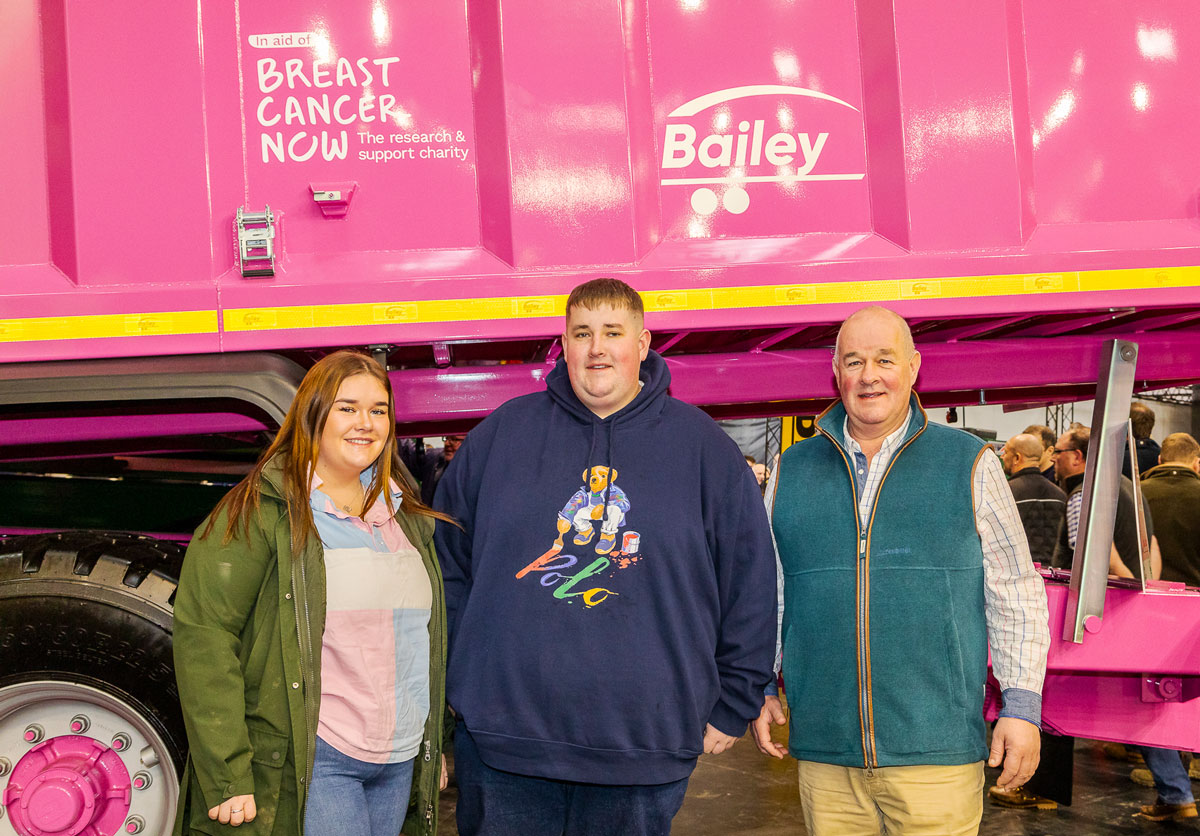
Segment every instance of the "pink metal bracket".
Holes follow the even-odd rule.
[[[339,181],[337,182],[324,182],[310,183],[309,187],[314,201],[326,218],[344,218],[348,212],[350,202],[357,189],[358,185],[356,181]]]

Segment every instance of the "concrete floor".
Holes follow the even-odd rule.
[[[798,836],[805,833],[799,805],[794,760],[776,761],[760,754],[748,736],[723,755],[702,757],[690,781],[685,802],[674,823],[673,836]],[[1154,802],[1154,791],[1133,784],[1128,778],[1131,764],[1106,757],[1099,742],[1080,740],[1076,746],[1074,804],[1054,811],[1020,811],[995,807],[985,800],[981,836],[1116,836],[1120,834],[1200,834],[1200,819],[1187,823],[1150,823],[1132,817],[1140,805]],[[453,815],[457,792],[452,786],[441,798],[439,834],[458,834]],[[988,784],[992,784],[999,770],[988,770]],[[783,731],[776,731],[777,739],[786,739]]]

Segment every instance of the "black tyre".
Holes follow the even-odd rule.
[[[0,538],[0,804],[0,833],[68,832],[85,823],[98,833],[170,833],[187,741],[178,704],[171,650],[172,603],[184,551],[181,545],[129,534],[96,532],[68,532]]]

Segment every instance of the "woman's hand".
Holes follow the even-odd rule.
[[[231,826],[237,827],[246,822],[254,821],[256,814],[256,806],[253,794],[236,796],[226,800],[220,806],[211,808],[208,812],[209,818]]]
[[[440,777],[439,790],[442,791],[447,788],[449,779],[446,756],[442,753],[441,758],[441,772]]]

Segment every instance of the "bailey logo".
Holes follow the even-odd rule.
[[[751,202],[746,184],[862,180],[866,173],[838,173],[821,170],[822,153],[827,149],[832,134],[815,126],[805,131],[793,131],[794,124],[783,126],[782,114],[792,114],[791,108],[780,108],[771,119],[754,118],[762,109],[745,108],[744,118],[735,118],[732,106],[721,109],[713,116],[699,118],[704,112],[732,102],[759,97],[801,97],[828,102],[858,112],[854,106],[822,91],[781,85],[749,85],[711,92],[682,104],[668,115],[663,145],[661,186],[700,187],[691,192],[691,207],[699,214],[712,215],[720,205],[733,214],[745,212]],[[703,123],[702,130],[717,129],[702,138],[696,126]],[[699,176],[664,176],[685,172]]]

